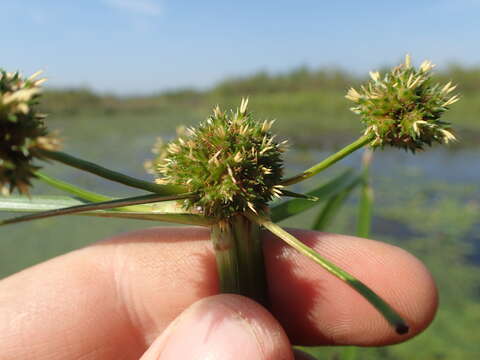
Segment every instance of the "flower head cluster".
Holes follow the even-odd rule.
[[[27,193],[30,181],[38,167],[32,164],[32,160],[39,156],[35,154],[35,149],[52,149],[58,147],[58,141],[53,136],[49,135],[43,121],[45,116],[36,111],[36,107],[40,93],[40,86],[44,81],[44,79],[35,80],[39,73],[35,74],[28,78],[24,78],[18,73],[9,73],[0,69],[0,190],[4,193],[8,193],[16,188],[22,193]]]
[[[284,143],[277,144],[270,132],[273,121],[257,122],[247,110],[247,100],[242,100],[240,108],[235,111],[224,112],[217,106],[210,117],[200,124],[198,128],[188,128],[182,136],[167,145],[167,155],[159,165],[157,171],[160,176],[156,183],[181,185],[198,195],[194,198],[185,200],[186,208],[200,210],[204,215],[225,218],[249,209],[255,212],[261,210],[275,196],[280,196],[282,192],[280,183],[283,170],[281,154],[284,150]]]
[[[355,106],[351,108],[353,112],[360,115],[366,128],[365,134],[374,136],[372,147],[388,145],[403,148],[413,152],[421,149],[426,145],[430,145],[434,142],[445,143],[456,139],[448,123],[440,120],[441,115],[447,110],[449,106],[459,100],[457,95],[452,96],[451,92],[456,88],[450,82],[442,86],[438,84],[432,84],[431,71],[434,66],[431,62],[425,60],[417,70],[411,64],[408,54],[404,63],[396,67],[382,78],[378,72],[370,72],[371,80],[358,91],[352,88],[348,91],[346,98],[354,102]]]
[[[150,152],[154,155],[153,159],[149,159],[144,162],[144,167],[147,173],[155,175],[157,174],[157,170],[165,160],[168,155],[167,147],[168,143],[160,136],[156,138],[156,140]],[[186,133],[186,126],[181,125],[176,128],[176,133],[177,137],[183,137]]]

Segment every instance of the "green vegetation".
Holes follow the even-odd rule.
[[[406,175],[395,182],[398,191],[391,193],[392,178],[377,177],[373,184],[375,191],[374,219],[371,237],[395,244],[412,252],[427,264],[438,284],[441,302],[437,317],[432,325],[419,337],[405,343],[389,347],[375,348],[357,348],[356,359],[398,360],[403,359],[445,359],[454,360],[473,359],[480,355],[478,344],[478,323],[480,319],[480,301],[478,282],[480,271],[478,249],[474,258],[474,242],[478,240],[480,193],[477,187],[439,183],[423,182],[419,176]],[[25,267],[112,235],[153,225],[142,221],[92,218],[77,216],[54,218],[0,230],[0,278]],[[358,212],[358,197],[354,197],[344,206],[327,230],[341,233],[354,234],[356,230],[356,219]],[[309,216],[300,216],[283,221],[281,225],[311,228],[320,207],[315,207]],[[321,358],[342,359],[338,357],[342,352],[341,348],[313,348],[310,350]]]
[[[148,156],[147,149],[154,141],[155,135],[174,134],[176,125],[197,123],[209,113],[211,104],[219,103],[226,107],[235,106],[241,96],[251,95],[252,106],[259,118],[278,119],[275,126],[283,136],[293,139],[294,146],[330,147],[349,142],[359,136],[361,125],[357,116],[349,111],[349,102],[344,97],[348,86],[357,86],[360,80],[351,74],[335,70],[312,70],[301,68],[286,74],[275,75],[262,73],[245,78],[228,80],[207,91],[184,90],[143,97],[120,97],[95,94],[85,89],[47,91],[42,109],[51,114],[50,128],[60,128],[68,148],[88,158],[135,175],[143,173],[142,163]],[[441,306],[435,322],[425,333],[407,343],[385,348],[358,349],[353,356],[358,359],[467,359],[479,357],[478,324],[480,320],[480,299],[478,284],[480,273],[478,249],[474,249],[474,241],[478,241],[480,194],[477,183],[474,188],[431,181],[424,182],[421,177],[412,176],[403,168],[396,174],[386,174],[380,170],[375,172],[372,185],[375,191],[371,237],[396,244],[412,252],[425,262],[438,282],[441,295]],[[0,229],[0,278],[36,263],[111,235],[152,225],[141,221],[76,217],[62,217]],[[474,142],[480,133],[480,126],[477,117],[480,112],[480,69],[469,69],[453,66],[436,76],[443,83],[452,80],[458,84],[463,99],[447,114],[446,119],[453,122],[463,145]],[[345,192],[351,191],[351,183],[346,183],[329,207],[343,206],[336,218],[319,218],[320,206],[313,209],[309,216],[304,215],[284,221],[281,225],[311,228],[313,224],[334,232],[355,234],[359,203],[357,198],[345,200]],[[47,166],[46,172],[99,192],[130,195],[123,186],[111,186],[88,175]],[[319,154],[293,152],[289,168],[303,168],[313,163]],[[347,354],[338,348],[311,349],[322,358],[338,358]],[[47,187],[37,186],[32,194],[47,193]],[[325,176],[325,183],[334,174],[329,169]],[[62,194],[49,189],[48,194]]]
[[[225,108],[234,108],[242,96],[251,96],[251,104],[258,118],[278,119],[275,125],[276,132],[290,139],[296,145],[322,147],[326,148],[340,144],[357,135],[361,130],[361,125],[356,115],[350,112],[351,103],[344,97],[348,88],[353,85],[355,87],[365,80],[343,71],[332,69],[313,70],[303,67],[284,74],[272,74],[261,72],[248,77],[228,79],[208,90],[202,91],[187,89],[160,93],[155,95],[122,97],[109,95],[98,95],[87,89],[53,90],[47,91],[43,99],[43,110],[50,114],[54,122],[51,127],[72,128],[72,124],[64,124],[75,122],[74,128],[80,128],[87,134],[94,118],[97,128],[110,132],[113,126],[126,126],[132,119],[136,120],[137,131],[147,133],[153,129],[158,133],[167,133],[174,134],[175,127],[182,124],[195,124],[209,113],[212,104],[221,104]],[[473,144],[480,134],[480,123],[477,118],[480,111],[480,68],[469,68],[453,65],[441,72],[437,72],[434,80],[445,83],[451,80],[458,85],[457,91],[462,94],[462,100],[458,103],[445,115],[444,120],[453,121],[460,138],[462,146]]]
[[[478,343],[478,323],[480,319],[480,299],[478,281],[480,277],[480,267],[478,261],[472,257],[473,247],[478,238],[474,231],[479,228],[480,196],[479,188],[458,186],[442,183],[412,185],[408,182],[398,186],[398,194],[394,196],[390,190],[392,180],[383,178],[376,182],[376,196],[379,200],[375,206],[372,238],[383,240],[399,246],[413,253],[425,263],[435,278],[440,292],[440,307],[434,322],[423,334],[405,343],[389,347],[375,348],[357,348],[356,359],[378,359],[387,360],[412,359],[471,359],[480,356],[480,347]],[[355,201],[348,205],[328,230],[343,233],[354,233],[356,212]],[[337,348],[317,348],[310,350],[321,358],[336,357],[342,352]],[[405,177],[414,183],[419,180],[414,177]],[[384,230],[386,224],[390,224],[390,229]]]

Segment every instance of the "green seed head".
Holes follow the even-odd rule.
[[[365,135],[372,134],[375,138],[371,144],[374,147],[388,145],[414,151],[423,149],[424,145],[430,145],[434,142],[445,143],[456,140],[449,123],[440,120],[441,115],[454,103],[459,99],[457,95],[452,96],[451,92],[456,88],[450,82],[442,86],[438,84],[432,84],[431,71],[434,66],[431,62],[425,60],[417,70],[411,64],[408,54],[404,63],[396,67],[382,78],[378,72],[370,72],[371,80],[358,91],[352,88],[348,91],[346,98],[354,102],[355,106],[351,108],[353,112],[360,115],[365,126]]]
[[[153,159],[149,159],[144,162],[144,167],[147,173],[155,175],[157,174],[157,170],[162,164],[165,160],[168,155],[167,147],[168,143],[166,143],[162,137],[157,137],[155,142],[150,152],[154,155]],[[177,137],[183,137],[186,133],[186,127],[182,125],[176,128]]]
[[[186,208],[200,210],[204,215],[225,218],[249,209],[255,212],[263,209],[274,196],[280,196],[282,187],[280,183],[283,169],[281,154],[284,150],[284,143],[277,144],[269,131],[273,121],[257,122],[247,110],[247,100],[242,100],[240,108],[235,111],[223,112],[218,106],[214,109],[213,114],[196,128],[187,128],[185,133],[166,146],[167,155],[156,168],[160,177],[157,183],[181,185],[198,195],[194,198],[185,201]]]
[[[39,72],[28,78],[24,78],[18,73],[8,73],[0,68],[0,190],[4,193],[8,193],[17,188],[20,193],[27,193],[30,181],[38,167],[31,163],[36,156],[36,149],[53,149],[58,147],[58,140],[49,134],[43,120],[45,116],[36,111],[36,107],[40,93],[40,86],[45,79],[37,79]]]

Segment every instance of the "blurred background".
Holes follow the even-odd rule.
[[[441,296],[441,305],[436,319],[427,331],[407,343],[384,348],[358,349],[353,356],[338,348],[311,349],[324,358],[348,359],[471,359],[480,354],[480,215],[480,49],[478,45],[480,4],[479,0],[368,1],[364,2],[278,1],[207,2],[160,0],[87,0],[74,2],[25,0],[20,2],[2,2],[1,66],[8,71],[21,70],[26,76],[42,68],[49,79],[41,106],[49,115],[49,128],[60,130],[68,152],[144,179],[153,179],[143,170],[143,162],[151,156],[150,149],[158,135],[167,139],[174,136],[176,126],[196,124],[208,116],[213,105],[218,104],[225,108],[237,106],[242,96],[250,96],[250,108],[259,119],[277,119],[273,130],[289,140],[292,149],[287,156],[287,175],[291,175],[356,139],[361,131],[361,125],[344,96],[348,88],[364,81],[369,70],[382,70],[402,62],[406,53],[411,54],[415,65],[427,58],[437,64],[436,77],[442,82],[454,80],[462,99],[444,116],[457,130],[459,142],[448,147],[437,146],[415,155],[401,151],[375,151],[372,168],[375,205],[371,237],[398,245],[412,252],[427,264],[437,280]],[[76,217],[64,217],[0,228],[0,278],[46,259],[117,233],[153,225],[147,222]],[[46,165],[45,172],[94,190],[117,196],[135,194],[130,190],[57,165]],[[353,196],[328,230],[348,234],[355,234],[358,196]],[[359,168],[361,156],[359,152],[325,172],[323,182],[349,167]],[[283,223],[310,228],[314,213]],[[34,193],[59,194],[39,184]],[[306,191],[317,183],[319,179],[305,183],[298,191]]]

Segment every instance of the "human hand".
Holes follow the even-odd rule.
[[[432,321],[437,305],[437,292],[431,276],[420,262],[402,249],[375,241],[339,235],[296,230],[294,234],[314,249],[366,283],[396,309],[410,325],[410,333],[399,336],[366,300],[349,287],[272,235],[265,233],[265,256],[272,314],[251,300],[235,295],[218,295],[218,283],[214,257],[207,228],[155,228],[118,236],[45,262],[0,281],[0,355],[1,360],[20,359],[144,359],[293,359],[291,343],[309,345],[346,344],[359,345],[385,345],[403,341],[419,333]],[[297,359],[306,358],[296,353]]]

